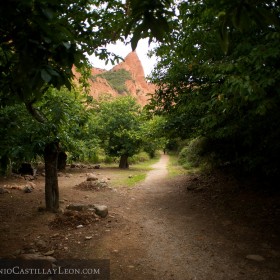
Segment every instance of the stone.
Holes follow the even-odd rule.
[[[199,188],[199,186],[194,184],[190,184],[192,185],[187,186],[187,190],[191,191],[195,190]]]
[[[98,180],[98,177],[94,174],[88,174],[87,179],[87,181],[94,181]]]
[[[34,189],[30,186],[26,186],[23,188],[23,192],[26,193],[31,193],[33,190]]]
[[[247,254],[246,259],[253,260],[259,262],[266,260],[263,258],[265,257],[263,257],[259,255],[258,255],[250,254],[252,255],[248,255]]]
[[[108,186],[108,185],[107,181],[103,180],[101,180],[97,182],[97,187],[102,188],[107,188]]]
[[[36,253],[32,254],[23,254],[18,257],[19,259],[28,260],[44,260],[49,262],[52,263],[56,262],[56,259],[53,257],[49,256],[45,256],[39,253]]]
[[[48,247],[47,246],[47,242],[43,240],[37,240],[35,243],[37,247],[44,248]]]
[[[108,207],[104,205],[90,205],[92,206],[90,207],[95,209],[95,213],[102,218],[105,218],[108,214]]]
[[[44,253],[44,256],[49,256],[53,255],[55,251],[53,250],[49,250],[51,251],[46,251],[48,252]]]
[[[66,206],[66,209],[74,211],[84,211],[88,209],[88,205],[82,204],[68,204],[70,205]]]
[[[33,188],[33,190],[36,186],[36,184],[32,182],[29,182],[25,185],[28,186],[29,186]]]
[[[76,226],[77,229],[83,228],[85,226],[81,225]]]
[[[35,177],[32,175],[24,175],[24,177],[23,175],[24,179],[30,181],[35,180]]]
[[[99,165],[95,165],[94,168],[95,169],[100,169],[101,166],[98,164]]]

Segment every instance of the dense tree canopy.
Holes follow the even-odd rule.
[[[245,171],[256,172],[263,174],[279,174],[280,170],[279,160],[280,150],[279,140],[280,136],[280,117],[279,113],[280,99],[279,85],[280,79],[280,73],[278,65],[280,60],[279,5],[278,1],[239,1],[238,3],[230,1],[182,1],[177,5],[178,21],[173,27],[170,43],[160,45],[155,52],[161,59],[153,74],[153,80],[159,87],[158,93],[154,96],[152,106],[163,114],[167,114],[169,119],[167,129],[173,137],[180,136],[184,139],[188,138],[203,137],[207,139],[206,151],[213,156],[215,163],[226,163]]]
[[[130,33],[134,33],[132,46],[135,48],[139,39],[148,36],[161,38],[164,31],[163,27],[154,30],[153,26],[158,21],[167,25],[167,21],[164,16],[170,4],[167,0],[147,2],[131,0],[126,2],[118,0],[105,1],[93,0],[65,0],[61,1],[55,0],[13,0],[0,3],[0,28],[1,32],[0,47],[0,98],[1,104],[18,100],[25,102],[32,113],[30,106],[34,101],[42,96],[49,85],[59,88],[64,85],[70,88],[73,76],[72,69],[73,65],[79,67],[87,63],[87,56],[94,53],[102,59],[114,59],[114,54],[109,54],[106,50],[106,45],[120,39],[124,40]]]
[[[5,106],[0,112],[0,134],[2,135],[0,143],[0,156],[3,160],[2,168],[5,172],[5,163],[6,159],[10,159],[13,163],[14,167],[23,162],[30,162],[36,159],[36,156],[43,157],[45,145],[55,141],[60,142],[60,150],[73,151],[74,155],[83,153],[81,142],[87,135],[87,123],[89,116],[86,109],[87,99],[77,88],[70,91],[64,88],[59,91],[50,87],[41,101],[35,104],[40,109],[41,115],[44,119],[43,123],[37,122],[27,111],[24,105],[20,104]],[[91,137],[92,141],[95,139]]]

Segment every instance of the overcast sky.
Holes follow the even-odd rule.
[[[154,57],[151,58],[147,57],[147,52],[153,48],[154,44],[148,45],[148,39],[145,40],[143,40],[139,41],[136,50],[136,52],[141,62],[144,69],[145,75],[146,76],[150,74],[156,61],[156,58]],[[124,58],[132,51],[131,49],[131,45],[125,45],[121,42],[113,45],[110,45],[106,48],[111,52],[113,52],[118,55]],[[112,68],[112,64],[105,65],[105,61],[100,60],[93,56],[90,56],[90,61],[94,67],[100,68],[108,70]]]

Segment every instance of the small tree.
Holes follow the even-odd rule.
[[[108,155],[121,157],[120,158],[119,168],[129,168],[128,157],[132,156],[137,153],[140,149],[142,142],[140,130],[140,107],[132,97],[128,96],[124,96],[116,99],[103,101],[99,102],[99,109],[97,110],[95,118],[97,119],[98,126],[96,132],[103,141],[101,144]]]
[[[155,152],[159,149],[164,149],[166,145],[167,141],[166,137],[165,137],[167,134],[165,128],[166,121],[164,117],[163,116],[159,116],[155,115],[157,116],[149,117],[145,116],[141,124],[141,133],[143,141],[143,148],[149,155],[152,159],[155,155]]]
[[[1,111],[0,116],[1,127],[0,132],[3,136],[0,140],[0,159],[3,159],[2,167],[6,169],[4,159],[8,159],[8,162],[19,163],[23,161],[32,161],[38,156],[43,157],[45,162],[45,184],[46,210],[56,210],[59,205],[59,196],[57,176],[57,161],[58,153],[62,150],[78,154],[83,153],[82,147],[87,145],[81,145],[82,140],[87,134],[87,124],[88,114],[85,106],[86,98],[77,90],[68,91],[65,87],[60,90],[53,89],[49,89],[44,96],[41,101],[36,104],[45,120],[44,123],[37,122],[26,110],[23,104],[19,104],[11,106],[7,106]],[[10,118],[14,121],[9,122]]]

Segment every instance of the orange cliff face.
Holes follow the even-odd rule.
[[[93,98],[97,99],[105,94],[109,94],[115,97],[123,96],[125,94],[133,96],[141,106],[147,105],[149,98],[149,94],[154,94],[156,87],[152,84],[146,81],[142,64],[138,57],[136,52],[131,52],[125,57],[124,61],[120,63],[108,71],[118,71],[123,69],[130,73],[132,79],[127,79],[125,82],[126,92],[121,94],[117,90],[112,87],[104,77],[99,75],[109,72],[105,70],[96,68],[92,68],[92,73],[93,79],[90,79],[90,94]],[[76,77],[79,78],[79,73],[73,71]]]

